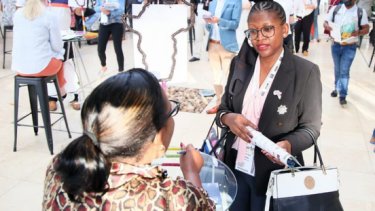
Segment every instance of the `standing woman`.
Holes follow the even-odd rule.
[[[118,66],[118,71],[120,72],[124,70],[124,57],[122,47],[122,41],[124,33],[124,29],[122,21],[122,15],[124,14],[125,0],[97,0],[95,8],[95,12],[101,13],[101,21],[99,29],[98,46],[98,53],[101,64],[101,71],[104,72],[107,70],[106,55],[105,53],[108,41],[112,34],[113,43],[116,55]]]
[[[308,53],[310,38],[311,27],[313,23],[314,19],[314,11],[317,6],[317,0],[301,0],[304,4],[304,10],[302,14],[304,16],[297,16],[298,20],[297,21],[294,29],[295,31],[295,47],[296,53],[298,53],[300,48],[301,33],[302,35],[303,33],[303,41],[302,52],[304,56],[308,56]]]
[[[226,152],[224,161],[234,171],[238,184],[238,193],[230,210],[248,210],[256,211],[264,209],[266,198],[265,194],[270,174],[272,170],[284,168],[283,164],[276,158],[263,151],[251,142],[251,134],[246,127],[251,127],[261,132],[271,140],[297,158],[303,165],[302,151],[312,146],[314,140],[320,135],[322,104],[321,98],[322,90],[318,66],[306,60],[294,55],[283,47],[283,40],[288,34],[288,26],[283,8],[277,2],[268,1],[256,3],[252,8],[248,18],[248,29],[245,35],[254,47],[250,47],[245,41],[238,55],[232,60],[229,77],[223,98],[217,116],[217,124],[228,132],[225,148]],[[247,155],[248,159],[243,160],[241,155]]]
[[[64,54],[63,43],[61,39],[60,31],[56,23],[57,21],[51,11],[47,10],[43,0],[26,0],[24,7],[17,10],[14,16],[13,41],[12,62],[12,70],[16,71],[18,75],[25,76],[36,77],[49,76],[57,74],[57,78],[59,83],[60,89],[62,95],[66,94],[64,87],[66,83],[64,75],[62,58]]]

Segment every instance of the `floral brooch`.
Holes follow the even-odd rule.
[[[283,115],[283,114],[287,113],[287,109],[286,105],[280,105],[277,110],[277,111],[279,115]]]

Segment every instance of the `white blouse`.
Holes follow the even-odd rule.
[[[12,65],[11,69],[17,72],[28,74],[33,74],[41,72],[48,64],[50,62],[51,58],[62,59],[64,54],[63,43],[57,21],[56,17],[49,11],[45,9],[41,16],[38,17],[33,20],[26,19],[23,14],[23,8],[21,8],[16,11],[14,18],[13,37],[12,61]]]

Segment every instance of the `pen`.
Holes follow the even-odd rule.
[[[176,152],[178,153],[176,154],[182,155],[186,154],[186,150],[181,150]],[[194,149],[199,151],[199,149],[197,148]]]
[[[168,151],[179,151],[183,149],[180,147],[171,147],[166,150]]]

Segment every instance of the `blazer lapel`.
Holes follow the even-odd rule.
[[[286,99],[281,98],[281,100],[275,95],[272,93],[276,90],[279,90],[282,94],[286,91],[292,80],[294,76],[293,73],[294,69],[293,68],[293,63],[291,58],[292,56],[286,49],[284,52],[284,57],[274,80],[269,91],[268,95],[267,95],[259,122],[258,127],[260,131],[266,131],[269,126],[269,120],[273,118],[276,113],[278,108],[282,103]]]
[[[223,0],[224,2],[224,4],[222,8],[221,13],[219,17],[222,17],[223,14],[227,5],[229,0]]]
[[[250,81],[254,72],[254,67],[257,56],[257,54],[254,49],[249,47],[247,43],[244,42],[236,60],[234,69],[235,71],[230,82],[228,91],[231,96],[236,96],[234,97],[233,108],[234,112],[242,113],[242,107],[245,94]]]

